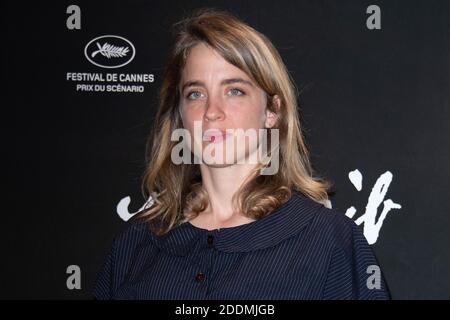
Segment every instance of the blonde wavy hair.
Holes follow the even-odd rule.
[[[265,216],[285,202],[291,197],[292,190],[296,190],[315,201],[325,205],[328,199],[328,190],[332,184],[322,178],[315,176],[310,162],[299,119],[297,101],[298,92],[278,52],[269,39],[229,12],[212,8],[203,8],[173,25],[174,39],[162,80],[159,96],[159,104],[154,126],[148,141],[146,167],[142,182],[142,191],[145,196],[152,196],[154,203],[136,216],[149,223],[150,229],[157,235],[162,235],[179,225],[197,216],[208,207],[209,202],[207,193],[202,186],[199,164],[174,164],[171,160],[171,150],[179,141],[171,141],[171,135],[174,130],[183,127],[179,111],[180,101],[180,81],[182,71],[191,48],[200,43],[204,43],[219,53],[226,61],[242,70],[265,91],[267,98],[267,109],[278,114],[278,121],[275,127],[279,130],[279,171],[274,175],[263,175],[259,174],[261,166],[257,166],[233,197],[233,207],[246,216],[255,219],[259,219]],[[280,99],[280,108],[275,108],[272,98],[277,94]]]

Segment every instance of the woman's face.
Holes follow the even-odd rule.
[[[259,129],[272,127],[276,121],[276,116],[266,108],[267,103],[265,92],[255,83],[243,71],[229,63],[215,51],[204,44],[200,43],[191,49],[182,73],[180,88],[180,106],[183,125],[191,134],[192,140],[198,151],[202,147],[201,159],[205,160],[205,154],[213,154],[219,151],[220,159],[212,166],[228,166],[224,163],[231,155],[234,163],[257,151],[256,146],[250,143],[238,143],[235,129],[249,130],[258,133]],[[201,128],[202,137],[195,136],[194,123]],[[225,148],[232,143],[234,144],[233,148]],[[194,153],[199,157],[199,153],[194,148]],[[225,132],[235,131],[230,135]]]

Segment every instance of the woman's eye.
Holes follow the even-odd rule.
[[[195,100],[201,97],[202,93],[197,91],[190,91],[186,96],[186,98],[191,100]],[[237,88],[234,88],[229,91],[231,96],[240,96],[245,95],[244,91],[241,90]]]
[[[192,91],[194,92],[189,92],[186,96],[186,98],[191,99],[196,99],[200,97],[201,95],[201,93],[197,91]]]
[[[229,91],[233,94],[231,95],[243,95],[245,94],[242,90],[235,88],[234,88]]]

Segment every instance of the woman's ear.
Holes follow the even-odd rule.
[[[275,111],[276,112],[270,111],[268,107],[266,110],[266,115],[265,126],[266,128],[270,128],[274,127],[277,123],[279,117],[279,113],[281,105],[281,103],[280,99],[278,95],[274,95],[272,99],[272,106]]]

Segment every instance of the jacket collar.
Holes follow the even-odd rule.
[[[190,223],[186,222],[176,227],[161,237],[156,237],[156,245],[161,249],[169,252],[175,255],[184,256],[188,254],[197,246],[207,246],[207,237],[211,235],[214,237],[214,247],[218,250],[225,252],[246,252],[271,247],[276,245],[282,241],[300,232],[309,222],[314,215],[323,205],[308,198],[298,191],[293,190],[291,198],[286,202],[266,216],[258,220],[245,224],[239,226],[209,230],[196,227]]]

